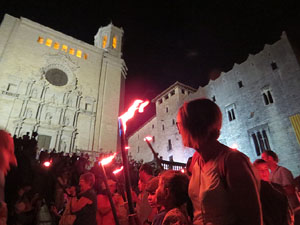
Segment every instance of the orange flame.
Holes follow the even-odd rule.
[[[144,141],[152,141],[152,137],[150,136],[148,136],[144,138]]]
[[[129,119],[133,118],[134,115],[136,111],[140,112],[140,113],[144,111],[144,109],[149,103],[149,101],[148,100],[144,102],[141,100],[135,100],[133,104],[129,107],[128,111],[124,113],[124,114],[119,117],[119,120],[120,118],[124,129],[124,134],[126,131],[126,123]]]
[[[123,165],[122,167],[113,171],[113,174],[116,174],[123,170]]]
[[[108,157],[101,160],[100,162],[103,166],[108,164],[115,158],[116,154],[115,152],[114,154]]]

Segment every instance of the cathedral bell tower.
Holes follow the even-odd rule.
[[[122,54],[121,50],[121,46],[123,33],[124,32],[122,28],[118,28],[111,23],[110,24],[104,27],[100,27],[97,33],[94,37],[94,45],[109,52],[111,54],[117,57],[121,58]]]

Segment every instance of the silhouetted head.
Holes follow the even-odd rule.
[[[187,102],[179,109],[177,117],[177,123],[178,129],[182,137],[183,145],[190,148],[199,149],[200,146],[207,141],[212,140],[217,140],[220,134],[220,130],[222,125],[222,115],[221,111],[217,105],[211,100],[202,98]]]

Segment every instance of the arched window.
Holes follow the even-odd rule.
[[[117,47],[117,38],[115,35],[113,38],[112,46],[115,50]]]
[[[105,36],[107,35],[103,36],[102,44],[102,48],[105,48],[107,43],[107,36]]]

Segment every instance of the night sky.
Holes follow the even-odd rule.
[[[24,17],[88,43],[93,44],[95,35],[100,26],[104,26],[111,22],[115,25],[124,29],[123,46],[123,57],[128,68],[126,83],[125,103],[126,107],[136,98],[151,99],[178,80],[195,88],[207,84],[210,77],[218,75],[222,71],[227,71],[231,69],[234,63],[240,63],[247,59],[249,54],[255,54],[262,50],[265,44],[271,44],[278,40],[283,30],[287,31],[295,40],[300,40],[300,12],[299,1],[283,0],[255,0],[251,1],[245,0],[225,1],[215,0],[205,1],[171,0],[149,1],[105,1],[65,1],[61,0],[43,1],[32,1],[0,0],[0,21],[6,12],[16,17]],[[135,123],[129,126],[129,131],[133,129],[153,113],[154,105],[152,104],[142,116],[137,117]]]

